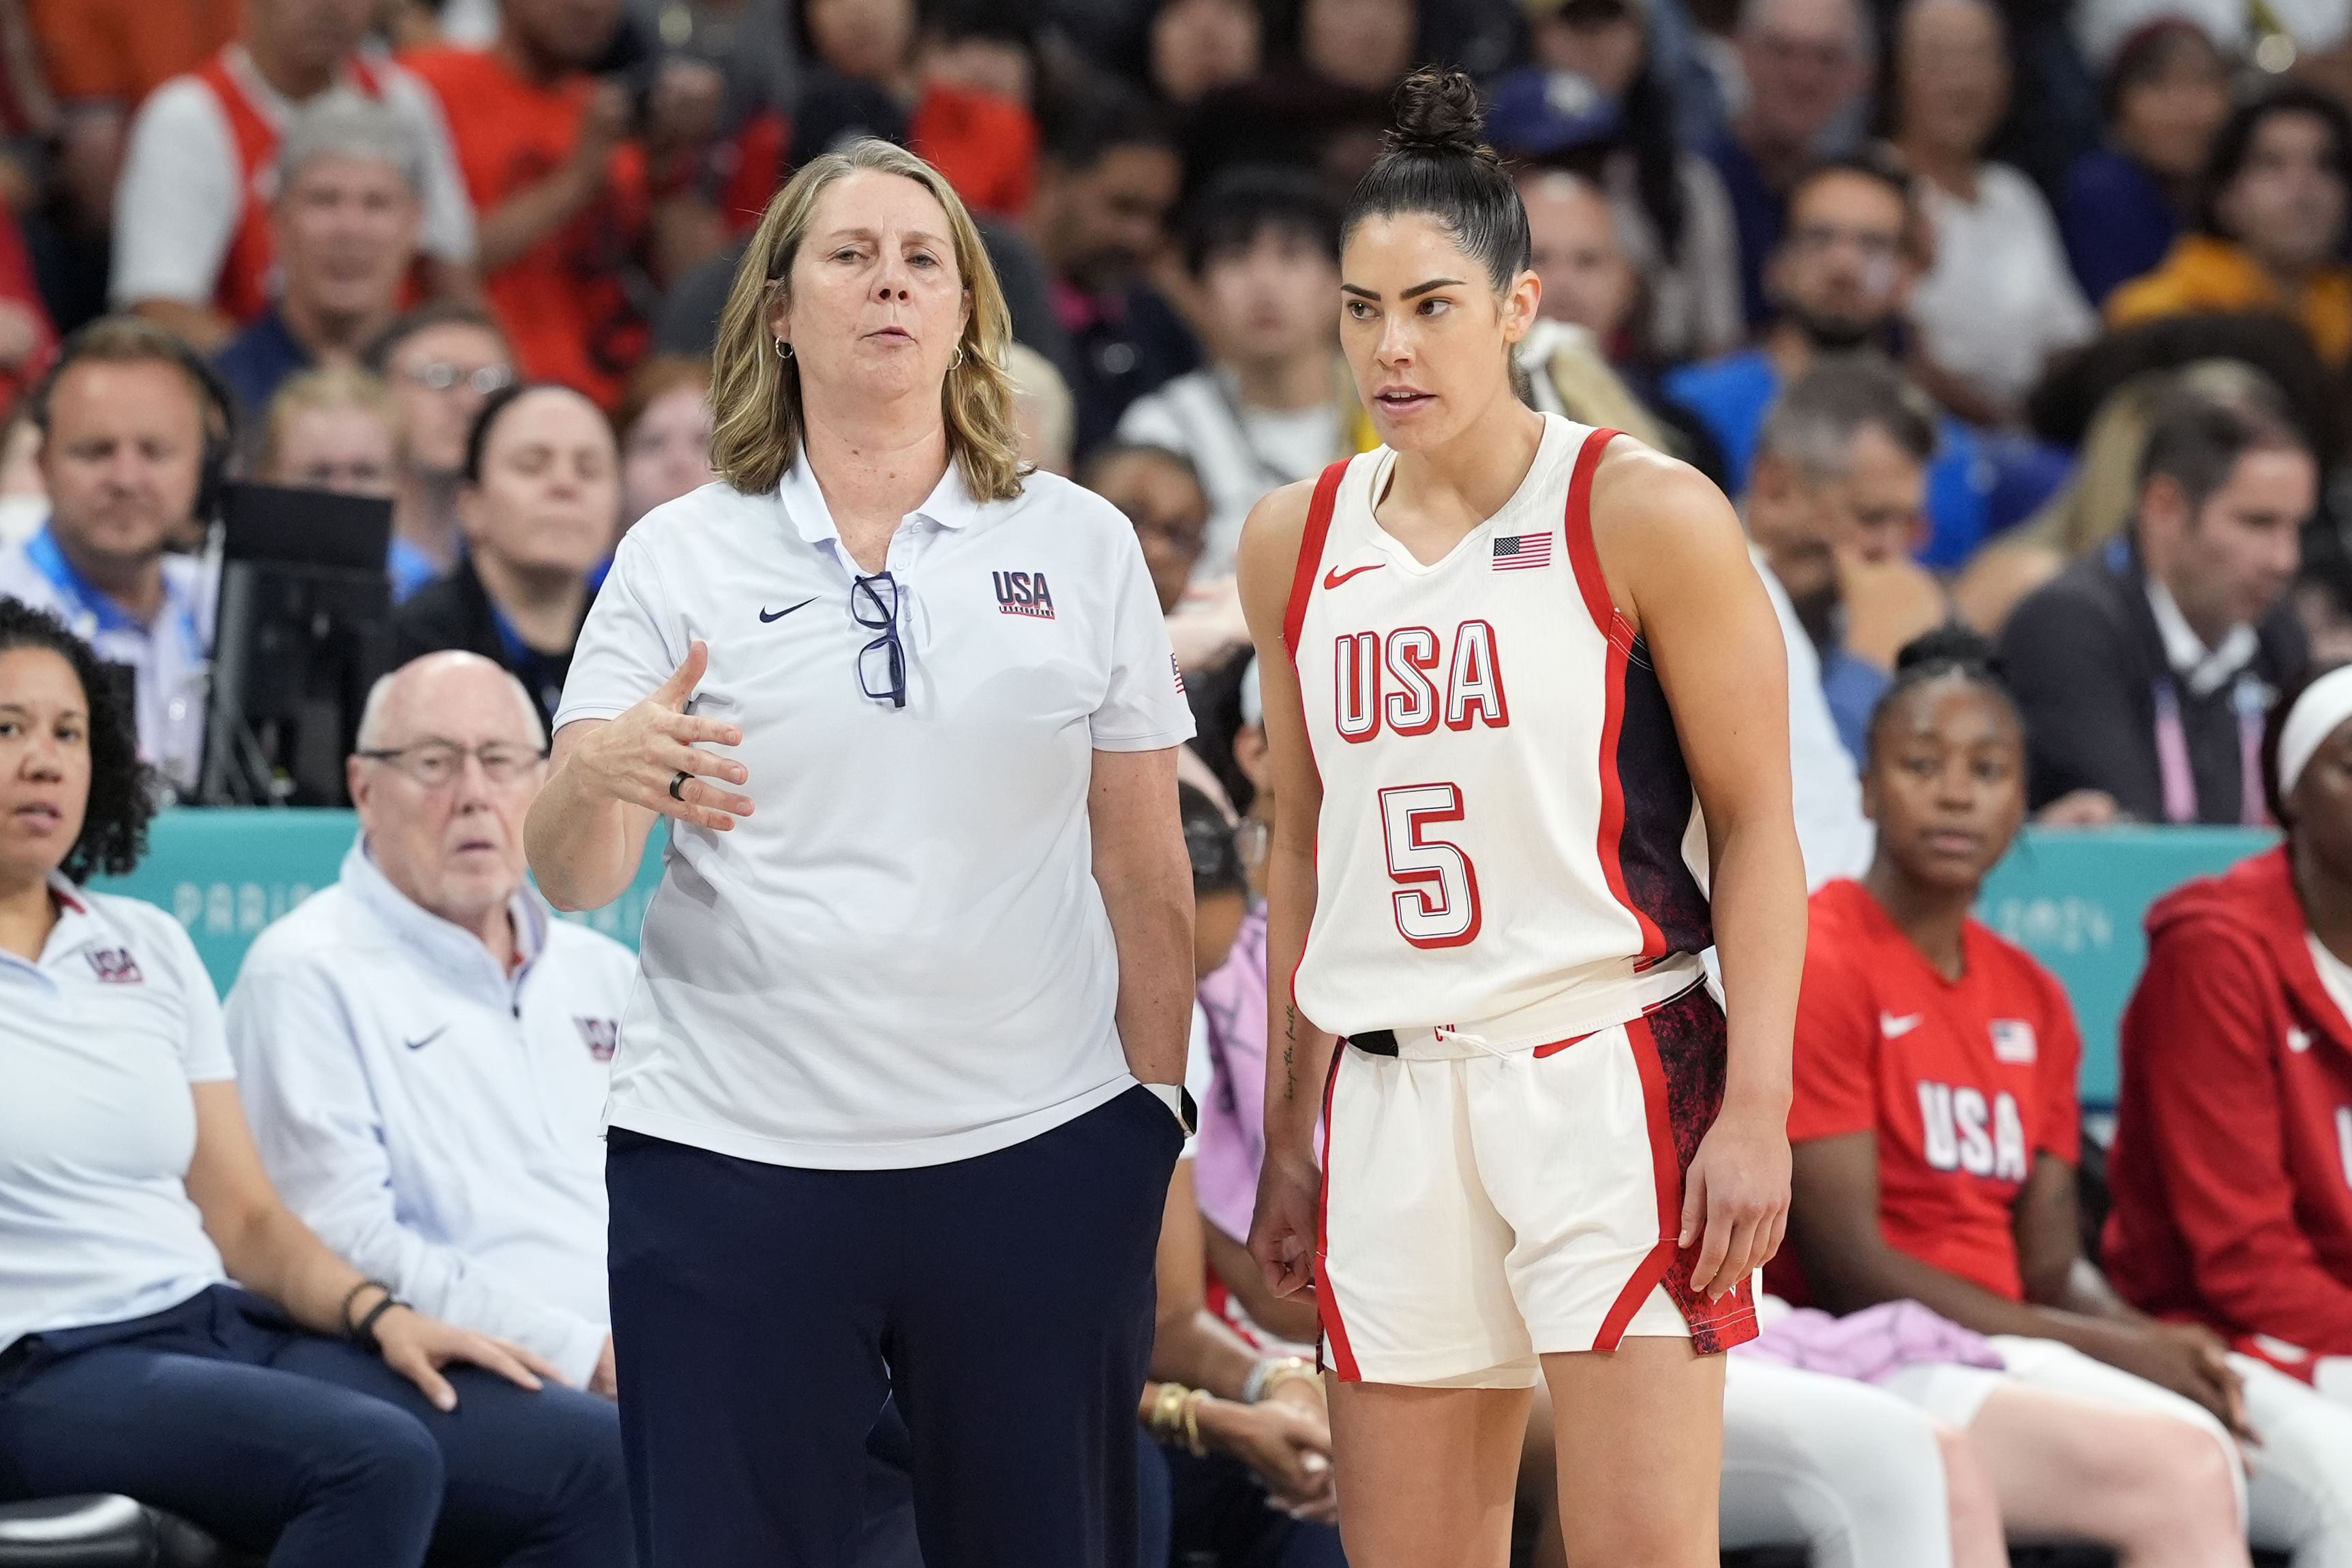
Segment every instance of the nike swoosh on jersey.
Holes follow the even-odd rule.
[[[1880,1021],[1884,1037],[1890,1039],[1900,1037],[1916,1028],[1925,1019],[1924,1012],[1899,1016],[1882,1011]]]
[[[404,1044],[413,1051],[421,1049],[432,1043],[446,1032],[451,1025],[446,1024],[417,1039],[404,1039]]]
[[[759,618],[763,624],[774,622],[815,601],[813,596],[783,609],[771,613],[763,608],[759,613]]]
[[[1334,589],[1353,577],[1383,566],[1387,563],[1376,562],[1349,569],[1344,572],[1335,568],[1327,573],[1322,584],[1326,590]]]

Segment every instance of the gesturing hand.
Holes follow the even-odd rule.
[[[748,769],[741,763],[697,748],[694,742],[734,746],[742,741],[739,726],[682,710],[708,666],[708,647],[698,639],[672,675],[648,697],[588,734],[573,755],[573,763],[596,791],[697,826],[726,831],[754,810],[751,797],[719,786],[716,780],[740,785],[748,782]],[[671,785],[681,773],[690,775],[673,795]]]

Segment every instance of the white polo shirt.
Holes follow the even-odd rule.
[[[128,666],[134,673],[136,719],[142,759],[156,766],[170,783],[184,792],[193,789],[200,776],[216,590],[212,573],[196,558],[168,552],[163,559],[163,602],[152,620],[142,623],[76,574],[46,524],[26,540],[0,552],[0,595],[54,613],[104,661]]]
[[[165,911],[136,900],[85,891],[55,874],[49,881],[61,912],[37,963],[0,952],[0,1345],[31,1333],[129,1321],[170,1308],[226,1279],[222,1262],[183,1183],[197,1141],[191,1084],[233,1078],[213,985],[183,928]]]
[[[748,496],[716,483],[656,510],[628,532],[579,639],[556,724],[619,715],[666,679],[698,637],[710,648],[693,710],[738,722],[756,812],[729,832],[675,826],[661,884],[648,910],[607,1113],[612,1124],[742,1158],[816,1168],[899,1168],[964,1159],[1025,1141],[1101,1104],[1132,1085],[1114,1026],[1118,961],[1091,863],[1087,801],[1094,752],[1175,747],[1193,732],[1159,608],[1130,524],[1105,501],[1055,476],[1033,473],[1012,501],[975,502],[953,468],[892,538],[886,565],[898,584],[908,700],[902,710],[863,694],[858,650],[879,634],[852,618],[850,561],[804,458],[772,494]]]
[[[621,1012],[634,977],[633,955],[607,937],[549,917],[532,894],[518,893],[512,906],[522,964],[509,976],[475,934],[415,905],[384,877],[359,841],[346,854],[338,880],[268,928],[250,949],[226,1005],[226,1031],[245,1106],[269,1174],[290,1207],[338,1254],[430,1315],[519,1342],[549,1359],[576,1385],[593,1372],[608,1330],[601,1114]]]

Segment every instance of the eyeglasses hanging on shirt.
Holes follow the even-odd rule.
[[[898,628],[899,592],[894,576],[887,570],[870,576],[856,576],[852,584],[852,615],[860,626],[881,633],[860,649],[857,663],[862,689],[870,700],[890,701],[895,708],[904,709],[907,698],[906,662]]]
[[[2155,742],[2160,774],[2165,821],[2173,824],[2193,824],[2200,820],[2200,804],[2178,681],[2167,675],[2153,682]],[[2252,826],[2267,826],[2269,818],[2265,805],[2261,762],[2268,693],[2264,681],[2251,672],[2241,673],[2231,686],[2231,704],[2238,731],[2241,765],[2241,824]]]

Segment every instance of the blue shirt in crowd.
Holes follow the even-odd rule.
[[[1759,348],[1669,372],[1663,384],[1666,396],[1699,417],[1723,452],[1727,486],[1735,496],[1744,492],[1765,414],[1780,390],[1780,376],[1768,354]],[[1990,499],[2001,478],[1997,465],[1986,458],[1977,434],[1948,415],[1939,417],[1938,451],[1928,473],[1927,504],[1932,535],[1918,559],[1932,566],[1949,568],[1962,564],[1994,528]]]
[[[1822,687],[1840,740],[1860,770],[1866,758],[1869,720],[1878,701],[1891,683],[1891,676],[1837,643],[1820,649]]]
[[[2079,157],[2070,168],[2059,216],[2062,235],[2071,265],[2086,298],[2096,307],[2118,285],[2156,268],[2179,234],[2178,216],[2154,178],[2141,164],[2117,152],[2101,148]]]
[[[236,334],[216,353],[214,363],[236,396],[241,418],[249,423],[264,416],[271,398],[285,380],[314,366],[315,359],[289,331],[277,306],[273,304]]]

